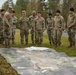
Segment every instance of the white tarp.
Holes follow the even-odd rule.
[[[5,59],[6,57],[7,62],[9,62],[14,69],[21,75],[76,75],[76,57],[68,57],[66,54],[57,52],[53,49],[49,48],[41,47],[35,47],[31,46],[33,47],[24,48],[20,49],[21,48],[16,48],[4,49],[6,48],[0,49],[0,53]]]

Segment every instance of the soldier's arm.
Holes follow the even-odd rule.
[[[4,30],[4,26],[5,22],[4,24],[4,18],[3,21],[3,28]]]
[[[0,19],[0,25],[3,25],[2,18],[1,16]],[[0,26],[0,31],[3,27],[4,26]]]
[[[5,16],[5,20],[6,24],[10,27],[10,25],[8,21],[8,16]]]
[[[22,19],[19,19],[18,22],[18,27],[20,30],[21,20]]]
[[[46,26],[46,30],[48,27],[48,19],[46,19],[46,24],[45,22]]]
[[[29,21],[31,24],[31,17],[29,17]]]
[[[42,23],[42,27],[45,31],[45,19],[43,19]]]
[[[55,25],[56,15],[53,19],[53,26],[55,29]]]
[[[69,16],[68,16],[66,28],[69,28]]]
[[[54,29],[54,17],[52,23]]]
[[[28,19],[30,24],[31,24],[31,15]]]
[[[17,17],[16,28],[19,28],[19,19]]]
[[[29,30],[31,28],[29,20],[29,18],[27,18],[27,22]]]
[[[18,21],[18,18],[16,16],[16,21],[15,21],[17,25]]]
[[[30,30],[32,28],[31,23],[31,17],[30,15],[29,20]]]
[[[70,26],[70,28],[76,26],[76,16],[75,14],[74,21]]]
[[[64,30],[65,28],[65,22],[63,17],[62,16],[61,23],[62,21],[62,25],[61,29]]]
[[[35,21],[35,29],[34,29],[36,32],[36,18]]]

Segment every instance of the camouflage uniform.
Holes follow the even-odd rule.
[[[30,24],[31,28],[31,36],[32,44],[34,44],[36,38],[35,31],[35,20],[36,16],[33,16],[33,15],[29,17]]]
[[[75,37],[76,25],[76,14],[74,13],[72,14],[71,14],[68,16],[67,27],[70,27],[68,28],[68,32],[69,38],[70,46],[74,46],[75,44]]]
[[[43,34],[45,27],[45,21],[43,17],[39,17],[41,18],[37,18],[35,19],[35,23],[36,27],[35,25],[36,37],[36,43],[40,45],[42,44],[43,40]]]
[[[3,44],[4,40],[4,28],[3,17],[4,16],[0,15],[0,44]]]
[[[60,14],[59,16],[55,16],[54,19],[54,43],[56,46],[60,46],[61,42],[62,31],[64,30],[64,19]]]
[[[47,32],[50,44],[53,43],[53,32],[54,26],[54,22],[53,18],[47,18],[46,22],[47,24]]]
[[[21,40],[21,44],[24,44],[24,36],[25,38],[26,46],[28,44],[28,40],[29,30],[29,19],[25,17],[21,17],[19,21],[20,25],[20,32]]]
[[[4,16],[4,24],[5,30],[4,30],[5,42],[5,47],[9,47],[10,45],[10,40],[12,37],[12,17],[10,13],[8,12],[6,12]],[[10,26],[9,27],[9,25],[10,25]]]
[[[16,43],[15,42],[14,39],[15,41],[15,33],[17,21],[17,17],[16,16],[12,16],[12,24],[13,22],[12,31],[12,44]]]

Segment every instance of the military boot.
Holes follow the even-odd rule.
[[[25,43],[26,41],[26,45],[28,45],[28,40],[26,39]]]
[[[5,48],[9,48],[10,46],[10,44],[9,39],[5,39]]]

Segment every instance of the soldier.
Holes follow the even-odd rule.
[[[14,42],[15,38],[15,33],[17,22],[17,17],[15,15],[15,11],[13,9],[12,14],[12,20],[13,24],[12,29],[12,44],[15,44],[15,40]]]
[[[62,32],[64,29],[64,19],[61,15],[60,12],[61,14],[60,10],[57,10],[56,12],[56,16],[54,18],[54,43],[56,46],[60,46],[61,44],[61,40]]]
[[[28,41],[29,29],[30,25],[29,27],[29,20],[26,16],[26,12],[23,8],[22,12],[22,16],[19,20],[20,28],[20,32],[21,40],[21,44],[24,44],[24,36],[25,38],[26,45],[28,45]]]
[[[4,32],[5,38],[5,47],[8,48],[10,47],[10,40],[12,37],[12,14],[11,16],[12,10],[12,6],[9,6],[8,11],[5,13],[4,18],[4,24],[5,28]]]
[[[54,20],[51,13],[50,14],[49,12],[48,17],[46,21],[47,29],[48,39],[49,37],[49,42],[50,44],[53,43],[53,32],[54,24]]]
[[[68,18],[67,25],[69,38],[68,38],[70,43],[69,47],[71,47],[75,46],[75,36],[76,24],[76,14],[74,12],[74,8],[72,8],[74,7],[70,8],[70,12]]]
[[[4,19],[5,10],[3,9],[1,9],[0,22],[0,44],[3,44],[4,42],[4,22],[3,17]]]
[[[31,17],[30,15],[29,19],[31,26],[31,36],[32,44],[36,43],[35,42],[36,37],[35,32],[35,19],[37,16],[36,15],[36,11],[33,11]]]
[[[43,40],[43,33],[45,29],[45,21],[43,17],[41,17],[41,12],[38,12],[38,16],[35,20],[35,25],[36,37],[36,43],[40,45],[42,44]]]

